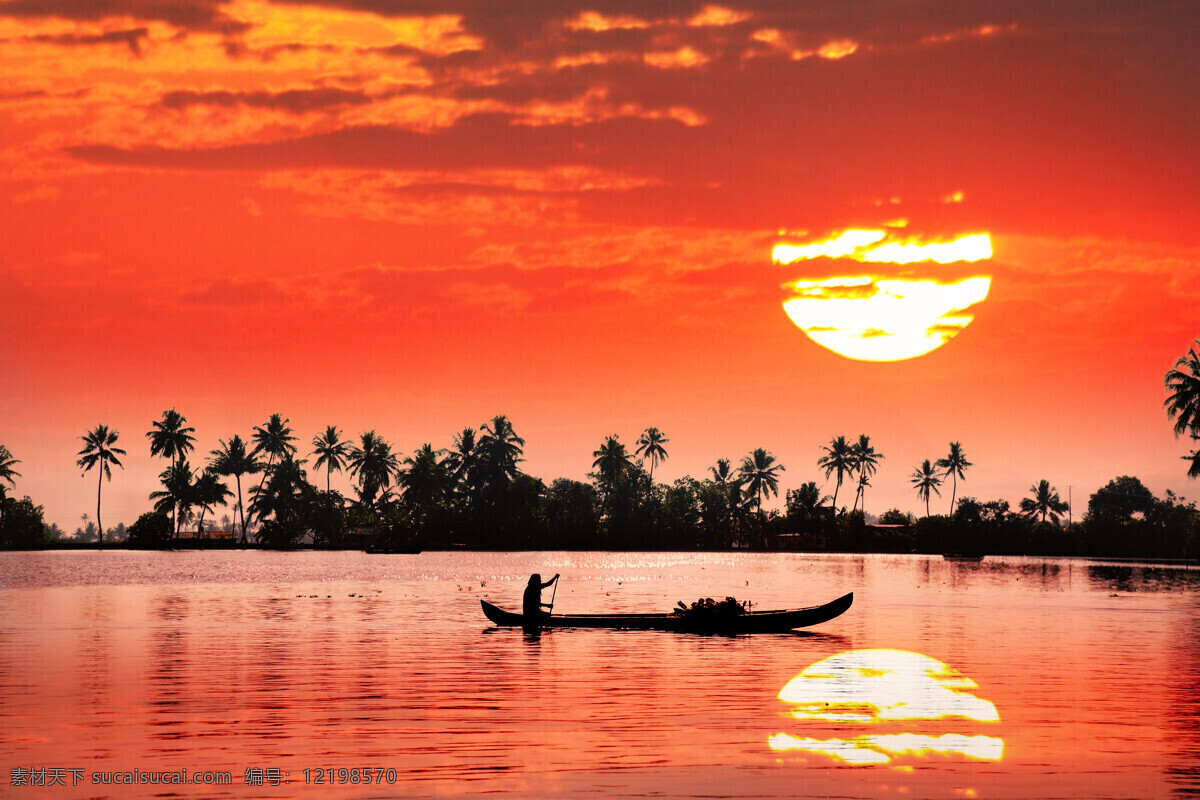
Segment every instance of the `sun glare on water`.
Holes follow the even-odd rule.
[[[979,685],[947,664],[922,654],[888,649],[846,651],[809,666],[782,689],[777,697],[792,707],[789,716],[808,727],[810,736],[776,732],[767,739],[772,751],[816,754],[854,765],[895,764],[899,759],[960,758],[982,761],[998,761],[1003,758],[1004,740],[996,736],[944,730],[963,724],[995,724],[1001,720],[994,704],[972,693]],[[899,726],[899,730],[870,730],[879,725]],[[942,730],[927,729],[932,722],[944,726]],[[926,730],[904,730],[909,726],[925,726]]]
[[[890,278],[880,274],[863,274],[862,264],[916,265],[927,261],[939,264],[977,263],[992,258],[991,238],[985,233],[967,235],[948,241],[925,242],[912,239],[897,239],[894,231],[851,229],[823,240],[800,245],[780,244],[773,249],[773,261],[782,265],[823,258],[855,263],[857,275],[836,275],[819,279],[799,279],[787,284],[793,295],[783,303],[787,315],[815,342],[848,358],[872,361],[902,360],[927,354],[955,337],[974,317],[965,311],[985,299],[990,288],[991,276],[975,275],[947,282],[910,275]]]

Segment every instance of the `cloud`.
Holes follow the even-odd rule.
[[[276,109],[298,114],[335,107],[368,104],[374,99],[364,91],[353,91],[330,87],[286,90],[277,92],[261,91],[248,92],[218,91],[201,92],[188,90],[171,91],[163,95],[160,102],[162,107],[173,110],[181,110],[195,106],[245,107],[250,108]]]
[[[70,0],[8,0],[0,5],[0,16],[21,19],[51,18],[82,21],[95,21],[127,18],[162,21],[182,29],[233,34],[245,30],[248,26],[227,16],[223,10],[224,0],[89,0],[85,2]]]
[[[235,306],[274,304],[281,302],[287,297],[276,281],[268,280],[240,280],[218,279],[199,288],[181,292],[178,296],[178,301],[183,305],[197,305],[226,307]]]
[[[110,44],[124,44],[136,56],[142,55],[142,40],[149,36],[149,28],[141,27],[135,29],[111,31],[99,34],[89,35],[76,34],[38,35],[26,37],[26,41],[68,47],[91,46]]]

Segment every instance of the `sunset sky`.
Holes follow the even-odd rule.
[[[526,472],[584,479],[603,437],[615,433],[630,446],[648,425],[671,439],[654,479],[670,481],[764,446],[786,467],[781,490],[823,478],[815,462],[832,436],[867,433],[885,457],[867,495],[867,511],[924,510],[907,476],[959,440],[973,465],[957,493],[1014,503],[1045,477],[1083,514],[1089,494],[1117,475],[1137,475],[1156,493],[1197,494],[1163,409],[1162,375],[1200,334],[1200,19],[1192,2],[610,2],[151,0],[0,0],[0,440],[21,462],[15,492],[45,506],[47,520],[71,530],[95,510],[95,472],[80,478],[77,438],[99,422],[117,429],[129,457],[104,488],[106,528],[145,512],[165,461],[150,458],[146,430],[172,406],[197,429],[198,455],[282,411],[305,445],[329,423],[352,435],[374,428],[404,454],[505,413],[526,441]],[[985,276],[991,284],[951,341],[917,358],[879,362],[846,358],[812,341],[783,308],[797,283],[837,276],[904,277],[948,284]],[[942,242],[988,233],[991,259],[872,267],[846,256],[777,261],[774,249],[826,240],[850,229],[883,231],[890,241]],[[872,332],[874,318],[845,323]]]

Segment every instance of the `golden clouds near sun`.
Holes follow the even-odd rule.
[[[1000,722],[995,705],[971,693],[978,685],[941,661],[919,654],[900,650],[874,649],[843,652],[808,667],[782,689],[778,698],[793,706],[789,716],[813,726],[816,737],[780,733],[770,736],[767,743],[773,751],[800,751],[827,756],[852,764],[888,764],[900,757],[950,756],[993,761],[1003,758],[1004,741],[998,737],[928,729],[931,723],[951,724]],[[905,727],[924,726],[925,730],[876,731],[845,735],[847,726],[890,724]],[[827,738],[821,738],[820,726],[824,726]],[[839,730],[828,730],[833,725],[841,726]]]
[[[948,241],[927,242],[911,238],[900,239],[894,230],[850,229],[823,240],[798,245],[780,244],[773,249],[773,260],[782,265],[823,258],[854,262],[855,274],[799,279],[787,285],[793,295],[783,303],[785,312],[813,341],[848,358],[872,361],[893,361],[923,356],[954,338],[974,317],[965,311],[985,299],[990,288],[990,276],[975,275],[948,281],[916,276],[907,270],[903,275],[862,274],[862,264],[914,265],[929,262],[945,265],[975,263],[992,258],[991,238],[985,233],[967,235]]]

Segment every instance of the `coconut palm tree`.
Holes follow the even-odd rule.
[[[294,456],[297,452],[297,448],[292,444],[296,439],[289,425],[291,419],[284,419],[280,413],[273,413],[263,427],[256,426],[252,435],[255,445],[252,451],[252,455],[257,456],[264,453],[269,457],[264,467],[264,471],[270,471],[275,461],[287,456]]]
[[[710,473],[713,477],[713,481],[719,485],[724,486],[728,485],[735,478],[732,468],[730,460],[722,458],[717,461],[715,466],[709,468]]]
[[[1174,430],[1176,437],[1186,432],[1190,433],[1193,439],[1200,441],[1200,339],[1196,339],[1186,354],[1178,359],[1173,368],[1166,373],[1164,380],[1165,389],[1171,394],[1164,400],[1169,419],[1174,419]],[[1189,477],[1200,477],[1200,449],[1185,458],[1193,461],[1188,473]]]
[[[250,505],[252,513],[262,520],[269,514],[273,514],[276,521],[281,523],[293,521],[297,516],[299,500],[306,487],[312,491],[307,482],[307,473],[302,467],[307,461],[294,459],[294,452],[285,451],[267,477],[266,483],[251,490],[253,497]]]
[[[832,473],[836,472],[837,480],[831,508],[831,512],[836,515],[836,499],[845,474],[852,474],[855,467],[855,457],[852,447],[844,436],[836,436],[828,446],[822,446],[826,454],[819,458],[817,464],[824,470],[827,480]]]
[[[478,454],[485,482],[492,485],[509,483],[517,477],[517,463],[521,463],[525,441],[516,434],[510,421],[503,415],[498,415],[482,426],[478,447]]]
[[[373,430],[360,434],[360,445],[351,445],[348,460],[350,474],[358,479],[362,503],[366,506],[373,506],[379,492],[388,490],[399,469],[399,463],[396,455],[392,453],[391,445]]]
[[[262,492],[275,463],[284,459],[293,457],[297,452],[297,448],[292,444],[296,439],[289,425],[291,419],[284,419],[280,413],[273,413],[262,427],[255,426],[251,437],[255,443],[251,454],[256,457],[265,453],[268,459],[263,466],[263,476],[256,491]]]
[[[3,519],[4,501],[7,495],[2,482],[6,480],[13,489],[15,485],[14,477],[20,477],[21,475],[13,469],[13,465],[21,462],[12,457],[12,455],[4,445],[0,444],[0,520]]]
[[[246,444],[236,433],[229,441],[219,440],[220,447],[211,451],[210,467],[219,475],[235,477],[237,485],[237,510],[240,514],[242,530],[241,543],[245,544],[247,540],[247,532],[240,479],[243,474],[254,474],[263,470],[262,466],[253,455],[247,452]]]
[[[606,494],[611,494],[634,468],[630,460],[624,444],[620,443],[618,436],[615,434],[607,437],[599,449],[593,452],[594,460],[593,465],[601,487]]]
[[[450,478],[443,461],[439,461],[438,457],[442,451],[433,449],[431,443],[427,443],[415,451],[412,456],[405,458],[397,481],[405,490],[405,501],[410,506],[429,510],[441,500],[449,487]]]
[[[150,451],[152,456],[160,456],[170,459],[172,465],[176,465],[182,458],[195,449],[194,428],[186,426],[187,419],[174,408],[163,411],[162,420],[152,422],[152,430],[146,433],[151,445]],[[174,511],[172,511],[173,529],[175,526]]]
[[[941,477],[937,474],[933,465],[927,458],[920,466],[916,468],[910,478],[916,488],[919,498],[926,502],[927,510],[926,517],[930,516],[929,501],[931,491],[940,497],[939,487],[942,481]]]
[[[853,463],[853,471],[858,473],[859,478],[854,506],[856,509],[861,498],[863,509],[865,515],[865,489],[870,486],[869,478],[876,473],[879,461],[886,457],[882,454],[876,451],[870,442],[870,436],[861,433],[857,442],[851,446]]]
[[[152,430],[146,433],[146,437],[151,441],[151,456],[161,456],[169,459],[174,463],[195,449],[195,428],[185,426],[187,419],[174,408],[163,411],[163,420],[152,422]]]
[[[1040,514],[1042,523],[1046,521],[1047,515],[1058,526],[1061,517],[1059,516],[1068,511],[1068,504],[1062,501],[1055,488],[1050,485],[1047,480],[1043,479],[1036,485],[1031,486],[1030,491],[1034,497],[1021,499],[1020,508],[1023,514],[1030,517]]]
[[[341,431],[333,425],[329,425],[324,433],[313,437],[312,444],[314,449],[311,455],[318,455],[313,468],[318,470],[324,466],[327,473],[327,493],[330,489],[330,472],[335,469],[340,472],[346,466],[350,443],[341,439]]]
[[[645,430],[638,440],[635,454],[649,459],[651,464],[650,475],[651,484],[653,481],[653,472],[656,465],[660,460],[665,460],[669,457],[663,445],[669,441],[657,427],[650,427]]]
[[[153,492],[149,495],[150,499],[156,501],[154,507],[155,511],[164,514],[170,512],[173,519],[177,520],[177,525],[173,530],[173,536],[177,536],[184,518],[190,515],[191,507],[195,504],[194,483],[194,472],[185,457],[170,466],[158,476],[163,485],[163,490]]]
[[[201,510],[197,531],[203,533],[203,520],[206,513],[212,510],[215,505],[225,506],[233,493],[218,479],[217,474],[210,466],[199,475],[192,487],[192,500]]]
[[[959,442],[951,442],[949,454],[946,458],[939,459],[936,463],[937,468],[944,470],[944,477],[952,477],[953,481],[952,495],[950,507],[952,515],[955,505],[957,479],[962,477],[965,481],[965,471],[973,464],[966,459],[965,454]]]
[[[110,430],[107,425],[98,424],[95,428],[79,438],[84,442],[84,447],[79,453],[77,464],[85,473],[98,465],[97,512],[96,517],[99,534],[99,541],[103,543],[104,530],[101,521],[101,488],[105,476],[111,481],[111,466],[123,467],[118,457],[126,455],[126,451],[115,446],[119,436],[117,430]]]
[[[763,448],[757,448],[749,455],[743,458],[737,474],[745,486],[746,494],[756,496],[756,508],[761,512],[762,497],[764,493],[769,496],[778,494],[778,473],[786,470],[783,466],[775,463],[775,457]]]

